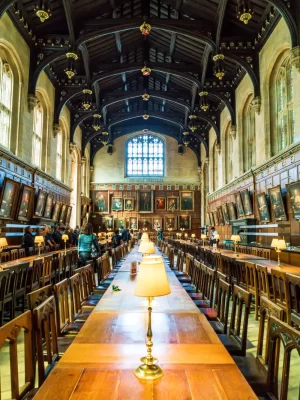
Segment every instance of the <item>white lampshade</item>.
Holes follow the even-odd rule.
[[[0,238],[0,247],[3,247],[8,246],[7,239],[5,238]]]
[[[140,269],[137,277],[137,281],[135,291],[135,296],[142,297],[156,297],[163,296],[167,295],[171,293],[167,275],[163,264],[160,262],[145,263],[141,262]]]
[[[201,234],[201,239],[204,240],[208,237],[204,234]]]
[[[271,244],[271,248],[272,247],[279,249],[286,249],[286,243],[284,239],[273,239]]]
[[[241,239],[239,235],[232,235],[231,238],[232,241],[237,242],[241,241]]]
[[[155,250],[154,243],[150,241],[142,241],[140,244],[138,251],[144,254],[155,254]]]
[[[197,237],[196,236],[194,233],[190,236],[193,238]]]
[[[219,240],[220,236],[219,234],[215,234],[214,237],[215,240]]]
[[[65,234],[62,235],[62,240],[66,241],[69,240],[69,236]]]
[[[142,241],[145,240],[149,240],[149,236],[148,233],[144,232],[142,235],[141,239]]]
[[[188,237],[188,233],[184,233],[186,234],[183,236]]]
[[[44,243],[44,237],[42,236],[35,236],[34,241],[36,243]]]

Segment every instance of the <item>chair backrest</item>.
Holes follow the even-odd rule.
[[[83,296],[81,279],[80,275],[77,273],[70,277],[68,281],[69,285],[71,302],[71,316],[72,322],[73,322],[76,316],[76,315],[80,313],[82,309],[81,306],[83,300]]]
[[[193,270],[193,264],[192,266],[194,259],[194,258],[191,254],[187,253],[186,256],[186,273],[189,275],[191,275],[191,273],[190,269]]]
[[[174,264],[174,248],[173,246],[169,246],[169,255],[170,267],[173,268]]]
[[[230,327],[230,335],[233,335],[240,344],[240,355],[245,357],[246,351],[246,346],[248,327],[248,321],[250,312],[251,300],[251,294],[242,288],[236,285],[233,286],[232,303],[232,309]]]
[[[8,251],[3,251],[5,252],[1,252],[1,263],[10,261],[11,259],[10,252]]]
[[[69,295],[69,288],[68,279],[64,279],[64,280],[54,285],[54,290],[55,302],[57,321],[57,335],[60,336],[65,328],[70,322],[72,318],[70,314]]]
[[[16,297],[21,294],[25,296],[26,292],[27,285],[27,281],[29,270],[29,262],[24,262],[26,263],[21,263],[13,267],[14,271],[16,275],[15,280],[15,289]]]
[[[286,316],[287,318],[287,316],[290,311],[290,307],[287,287],[286,278],[286,273],[282,271],[275,269],[271,269],[272,284],[274,299],[275,303],[282,307],[285,312]]]
[[[249,262],[245,262],[244,264],[245,270],[246,286],[246,290],[253,294],[254,294],[258,293],[258,289],[257,274],[256,265],[253,263]]]
[[[77,269],[76,272],[77,273],[80,275],[82,288],[84,296],[84,299],[87,299],[90,294],[92,294],[93,289],[91,286],[88,270],[89,269],[91,264],[88,264],[85,266]]]
[[[256,264],[257,274],[258,285],[259,291],[259,295],[262,296],[266,297],[270,299],[271,297],[270,285],[269,280],[268,271],[266,266],[261,266],[263,265]]]
[[[251,247],[251,254],[257,256],[258,255],[258,251],[259,249],[255,247]]]
[[[229,309],[231,293],[231,284],[227,282],[220,278],[219,277],[218,284],[216,297],[218,300],[218,304],[215,304],[217,309],[219,322],[220,321],[222,323],[224,331],[222,331],[226,334],[227,333],[228,325]]]
[[[6,270],[0,271],[0,327],[3,323],[4,309],[4,301],[6,290],[10,277],[10,273],[8,269]]]
[[[20,248],[19,250],[18,248],[18,258],[24,258],[25,256],[25,249],[24,248]]]
[[[33,310],[34,327],[36,338],[38,369],[38,382],[40,387],[52,369],[59,358],[57,336],[57,332],[55,314],[55,300],[53,295]]]
[[[27,298],[28,306],[29,310],[32,310],[41,304],[48,298],[53,295],[53,289],[52,285],[48,285],[27,294]]]
[[[277,400],[288,400],[288,396],[289,380],[292,360],[291,353],[294,348],[300,356],[300,332],[287,324],[276,318],[271,315],[269,323],[269,348],[268,371],[268,381],[269,391]],[[298,384],[298,394],[292,398],[299,399],[300,397],[300,387]],[[279,370],[278,365],[283,365],[281,377],[279,377]],[[293,364],[293,368],[299,370],[299,357],[298,359],[298,366]],[[283,349],[283,354],[279,354],[281,349]],[[278,382],[280,382],[280,393],[279,391]]]
[[[263,249],[262,253],[262,257],[268,259],[270,259],[271,255],[271,250],[269,249]]]
[[[209,300],[211,307],[213,302],[213,298],[215,283],[215,276],[216,272],[213,268],[207,267],[205,266],[204,270],[205,276],[205,284],[203,288],[203,294],[205,298],[205,299]]]
[[[271,316],[273,316],[283,321],[284,314],[283,310],[277,305],[266,297],[262,296],[260,299],[260,317],[258,337],[257,354],[257,358],[262,365],[267,365],[268,361],[268,355],[269,351],[268,344],[268,333],[269,335],[268,329],[266,330],[267,325]],[[266,331],[266,336],[265,334]]]
[[[33,334],[32,313],[28,311],[11,321],[0,327],[0,353],[5,343],[6,344],[9,340],[9,349],[8,347],[9,356],[7,359],[9,363],[10,375],[11,399],[19,400],[23,398],[34,386],[35,367],[34,360]],[[20,386],[19,379],[19,368],[20,362],[19,358],[24,358],[24,363],[25,383],[24,378]],[[24,347],[22,353],[18,352],[18,347],[21,337]],[[0,387],[0,399],[1,397],[1,385]]]
[[[18,259],[18,249],[14,249],[10,251],[11,255],[11,260],[14,260]]]
[[[30,289],[28,290],[33,291],[34,291],[38,289],[40,287],[41,281],[43,274],[43,259],[41,258],[37,259],[36,258],[33,262],[31,276]]]
[[[46,255],[43,259],[43,267],[42,280],[41,285],[43,286],[51,281],[52,269],[53,256],[51,255],[47,256]]]
[[[287,321],[290,325],[291,323],[291,314],[294,314],[300,318],[300,276],[290,274],[286,274],[286,285],[287,289],[288,303],[290,306],[290,311],[287,316]]]
[[[29,255],[32,256],[35,254],[34,247],[29,247]],[[24,252],[24,253],[21,254],[24,254],[24,255],[22,255],[23,258],[25,256],[25,252],[25,249]],[[24,249],[20,249],[19,251],[22,250]],[[21,257],[21,255],[19,256]]]

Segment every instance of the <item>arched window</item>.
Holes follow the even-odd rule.
[[[34,109],[33,133],[33,149],[32,160],[33,164],[39,167],[41,167],[42,146],[43,124],[43,110],[41,104],[38,104]]]
[[[9,149],[10,143],[11,124],[12,106],[13,82],[13,75],[10,67],[8,63],[4,62],[0,58],[0,143]]]
[[[213,190],[217,190],[219,185],[219,172],[218,174],[219,168],[219,151],[217,141],[217,139],[214,144],[213,151]]]
[[[63,164],[62,162],[63,156],[63,137],[62,132],[60,129],[59,132],[57,134],[57,138],[56,165],[56,177],[58,180],[62,180],[63,173],[62,175]]]
[[[134,137],[127,141],[126,150],[126,176],[130,177],[139,176],[147,176],[160,177],[164,176],[164,141],[158,137],[148,134],[142,134]]]
[[[243,111],[243,152],[244,168],[244,172],[248,171],[250,168],[254,167],[256,162],[255,157],[255,145],[256,147],[255,138],[255,114],[253,109],[252,104],[253,95],[250,95],[247,99]]]
[[[231,181],[232,177],[232,165],[233,149],[233,145],[231,133],[231,123],[229,123],[226,129],[225,136],[225,183],[227,183]]]

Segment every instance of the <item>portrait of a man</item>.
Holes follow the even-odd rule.
[[[228,214],[227,204],[225,203],[226,204],[222,204],[221,208],[222,208],[223,215],[225,224],[229,225],[230,223],[229,212]]]
[[[44,214],[44,217],[47,218],[51,218],[51,214],[53,202],[53,195],[49,194],[48,194],[47,198],[46,203]]]
[[[176,220],[176,216],[170,215],[172,216],[165,216],[164,221],[165,230],[172,229],[172,230],[176,230],[177,228]]]
[[[72,211],[72,207],[70,206],[68,206],[67,209],[66,222],[65,222],[68,226],[70,223]]]
[[[148,212],[149,213],[153,212],[153,192],[149,190],[150,191],[143,191],[139,192],[139,201],[138,205],[139,207],[138,211],[141,212],[146,213]]]
[[[219,225],[223,225],[221,226],[225,225],[223,216],[222,209],[223,208],[219,207],[217,209],[219,224]]]
[[[238,218],[242,218],[246,216],[245,215],[242,202],[240,192],[238,192],[235,196],[236,201],[236,205]]]
[[[238,219],[236,217],[236,215],[235,204],[232,202],[228,203],[227,204],[229,216],[230,221]]]
[[[138,230],[138,219],[134,217],[131,217],[129,220],[129,225],[130,229],[134,230]]]
[[[37,202],[35,213],[35,215],[41,217],[43,216],[46,199],[47,193],[41,190],[39,190]]]
[[[117,228],[121,228],[126,226],[125,219],[126,218],[118,218],[117,221]]]
[[[108,213],[109,211],[109,192],[107,191],[101,191],[103,192],[98,191],[96,192],[94,192],[94,212],[104,213]]]
[[[252,214],[253,213],[252,208],[252,206],[249,191],[247,190],[245,190],[241,192],[242,201],[245,215],[248,216]]]
[[[179,229],[191,230],[191,216],[189,215],[182,215],[178,217],[179,223]]]
[[[56,202],[54,208],[52,219],[55,221],[57,221],[59,217],[60,207],[61,209],[61,204],[60,202]]]
[[[194,211],[194,192],[192,191],[181,191],[180,194],[180,210],[183,211]]]
[[[154,218],[153,221],[153,228],[154,230],[158,230],[162,229],[162,218]]]
[[[113,216],[106,216],[102,218],[102,224],[104,229],[109,230],[113,230],[113,226],[114,220]]]
[[[269,189],[269,191],[271,206],[275,220],[276,221],[280,221],[287,220],[287,218],[286,214],[282,197],[281,188],[282,187],[278,186],[271,189]]]
[[[133,211],[134,209],[134,199],[132,198],[125,198],[124,201],[124,211]]]
[[[30,204],[31,194],[31,190],[29,189],[24,188],[21,199],[20,207],[19,212],[19,217],[28,217],[29,210]]]
[[[156,197],[155,200],[156,210],[165,210],[166,208],[166,198],[164,197]]]
[[[113,197],[112,200],[112,211],[122,211],[123,209],[123,199],[119,197]]]
[[[1,201],[0,208],[0,217],[5,218],[12,218],[14,217],[15,207],[17,199],[17,197],[20,185],[19,183],[7,178],[6,177],[3,184]]]
[[[167,198],[167,210],[172,212],[180,210],[179,209],[179,198],[174,196]]]
[[[294,182],[286,186],[288,191],[291,203],[292,209],[293,209],[294,217],[295,218],[299,219],[300,217],[300,181],[296,181],[298,182]]]
[[[67,210],[67,205],[63,204],[61,209],[60,222],[65,223],[66,214]]]
[[[265,193],[261,193],[257,195],[257,202],[260,219],[261,222],[270,222],[270,216],[266,199],[266,197]]]

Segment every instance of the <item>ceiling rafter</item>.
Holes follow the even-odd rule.
[[[62,0],[63,8],[64,6],[65,15],[67,23],[70,39],[71,47],[73,47],[75,43],[75,24],[76,22],[73,8],[72,1],[70,0]]]

